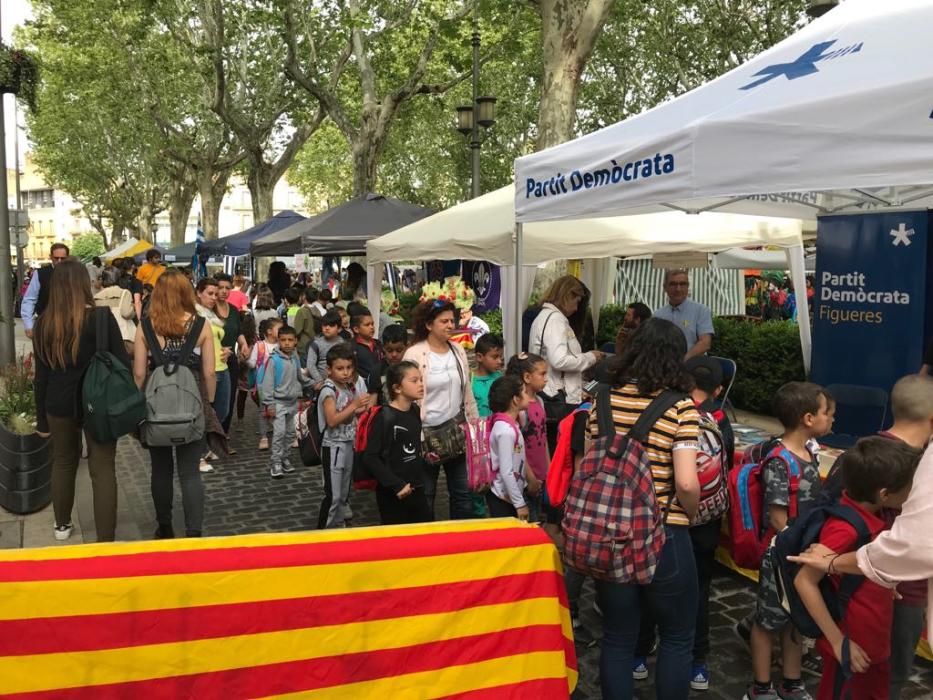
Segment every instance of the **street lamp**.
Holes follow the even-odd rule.
[[[809,0],[807,11],[807,14],[812,18],[817,18],[828,12],[838,6],[838,0]]]
[[[480,151],[483,139],[480,134],[480,125],[485,131],[495,124],[496,97],[490,96],[479,96],[479,61],[480,38],[477,18],[474,11],[472,38],[471,42],[473,49],[472,72],[472,105],[456,107],[457,117],[457,130],[466,137],[470,138],[472,179],[471,192],[471,198],[477,197],[481,194],[480,179]]]

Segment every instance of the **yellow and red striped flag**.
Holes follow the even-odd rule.
[[[401,698],[567,698],[576,683],[576,662],[566,595],[556,548],[539,528],[504,519],[317,532],[74,546],[0,552],[0,695],[16,698],[235,698],[276,696],[394,700]]]

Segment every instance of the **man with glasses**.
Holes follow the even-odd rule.
[[[672,322],[680,328],[686,338],[688,350],[684,359],[706,354],[710,350],[714,331],[711,312],[708,307],[689,298],[689,278],[686,270],[666,270],[664,284],[669,303],[655,311],[654,316]]]
[[[21,303],[21,315],[23,322],[26,336],[32,339],[35,317],[41,315],[48,303],[51,277],[55,267],[70,256],[70,248],[63,243],[54,243],[50,249],[51,266],[43,266],[33,275]]]

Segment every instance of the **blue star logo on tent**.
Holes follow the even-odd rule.
[[[824,42],[817,43],[792,62],[775,64],[768,66],[756,73],[753,77],[763,76],[758,80],[741,87],[742,90],[748,90],[759,86],[781,76],[785,76],[789,80],[793,80],[819,72],[816,63],[827,58],[828,54],[824,53],[828,48],[835,44],[836,39]]]

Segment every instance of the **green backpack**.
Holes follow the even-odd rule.
[[[130,369],[108,350],[108,323],[111,312],[108,308],[95,309],[96,344],[97,351],[91,360],[83,378],[82,399],[85,427],[96,442],[114,442],[121,436],[134,431],[145,416],[146,403],[144,394],[137,388]]]

